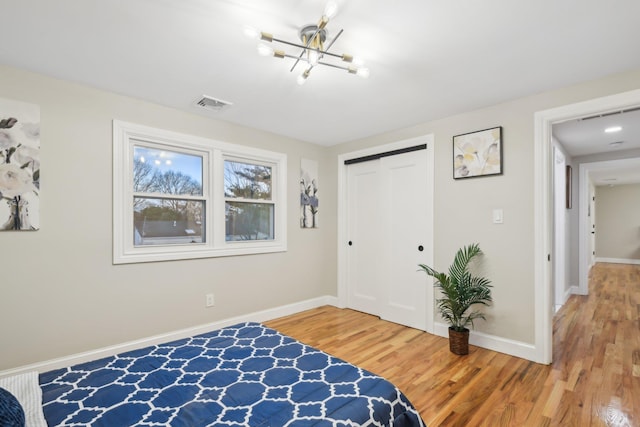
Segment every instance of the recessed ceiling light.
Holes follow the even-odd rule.
[[[607,133],[611,133],[618,132],[622,130],[622,127],[620,126],[613,126],[605,129],[606,134]]]

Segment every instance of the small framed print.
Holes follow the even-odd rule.
[[[495,175],[501,175],[503,172],[502,155],[502,126],[492,128],[454,136],[453,139],[453,175],[454,179],[459,179]]]

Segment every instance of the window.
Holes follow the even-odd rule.
[[[272,240],[274,236],[274,205],[272,199],[272,166],[228,160],[224,161],[224,177],[226,241],[251,240]]]
[[[198,258],[284,251],[286,247],[286,155],[121,122],[114,121],[114,264]]]
[[[207,202],[204,196],[202,183],[203,165],[208,157],[206,152],[201,153],[172,151],[158,145],[140,145],[133,143],[133,182],[134,246],[198,243],[206,242],[203,220]]]

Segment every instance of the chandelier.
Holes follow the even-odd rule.
[[[324,66],[347,71],[348,73],[367,78],[369,74],[369,69],[362,66],[362,62],[348,54],[337,54],[329,51],[333,45],[343,32],[342,28],[334,38],[327,42],[328,33],[325,27],[337,12],[337,5],[335,1],[329,1],[326,5],[324,12],[317,25],[307,25],[301,28],[299,32],[300,42],[292,42],[277,38],[269,33],[260,31],[249,27],[245,27],[245,34],[250,37],[259,40],[258,53],[263,56],[271,56],[282,59],[287,58],[295,60],[289,72],[293,72],[300,63],[306,64],[303,72],[298,76],[297,81],[300,85],[304,84],[314,68],[320,66]],[[299,49],[298,53],[294,55],[273,47],[273,43],[294,47]]]

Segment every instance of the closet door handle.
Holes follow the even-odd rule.
[[[348,243],[349,246],[352,246],[353,244],[352,240],[351,242],[350,240]]]
[[[418,251],[422,252],[424,249],[425,248],[421,245],[418,246]]]

